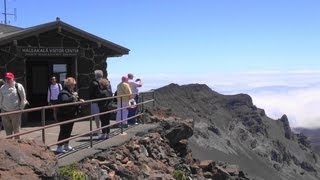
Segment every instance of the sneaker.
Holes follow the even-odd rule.
[[[106,140],[107,139],[105,134],[101,134],[98,139],[101,140]]]
[[[66,151],[67,150],[63,149],[64,148],[60,145],[58,145],[56,151],[58,153],[65,153]]]
[[[66,145],[64,145],[64,150],[66,151],[70,151],[75,150],[72,146]]]
[[[102,133],[99,131],[94,131],[93,134],[93,136],[99,136],[97,137],[101,136]]]
[[[136,122],[135,121],[135,125],[138,125],[140,123]]]

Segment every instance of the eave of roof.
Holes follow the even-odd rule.
[[[104,39],[94,35],[75,27],[63,22],[59,20],[58,20],[56,21],[55,21],[39,25],[16,31],[8,33],[2,34],[0,34],[0,45],[2,45],[10,43],[14,40],[19,40],[38,34],[53,30],[60,27],[64,30],[69,31],[69,32],[94,42],[101,43],[101,45],[118,53],[119,54],[114,56],[119,56],[123,55],[128,54],[130,50],[124,47]]]
[[[4,34],[20,30],[24,29],[22,28],[10,25],[4,24],[0,24],[0,35],[3,34]]]

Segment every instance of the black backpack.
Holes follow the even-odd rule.
[[[97,89],[96,88],[100,89],[99,90],[101,89],[100,84],[97,80],[94,80],[90,83],[89,88],[89,95],[90,99],[94,99],[99,97],[96,97],[96,93]]]
[[[112,101],[113,100],[110,99],[106,100],[98,101],[98,105],[101,112],[102,111],[108,110],[110,105]],[[100,98],[102,98],[112,97],[112,91],[111,93],[110,89],[107,89],[101,92],[104,92],[104,96]]]

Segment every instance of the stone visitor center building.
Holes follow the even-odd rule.
[[[57,79],[61,82],[68,76],[76,77],[77,82],[77,86],[80,97],[88,100],[88,90],[90,81],[94,78],[94,70],[99,69],[103,70],[106,75],[107,64],[106,60],[111,57],[118,57],[129,53],[129,49],[84,31],[61,21],[58,17],[56,21],[27,28],[21,28],[8,25],[0,24],[0,78],[4,78],[5,72],[13,72],[17,82],[22,83],[26,90],[28,100],[33,107],[42,106],[47,104],[47,90],[49,83],[49,79],[51,75],[56,75]]]

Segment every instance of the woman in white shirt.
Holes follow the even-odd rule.
[[[50,79],[50,84],[48,88],[48,92],[47,99],[48,105],[53,105],[58,103],[58,95],[62,89],[62,86],[59,82],[58,84],[55,76],[52,76]],[[57,120],[57,112],[56,108],[53,108],[53,117],[56,122]]]

